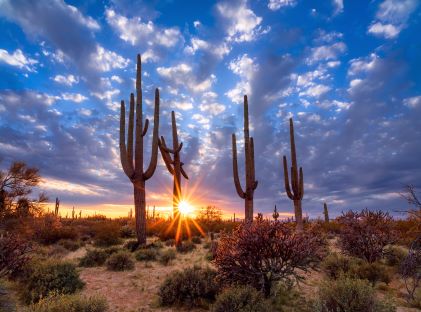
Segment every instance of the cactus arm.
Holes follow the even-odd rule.
[[[183,146],[183,143],[180,143],[176,149],[171,149],[166,146],[162,146],[163,149],[168,153],[175,154],[180,152]]]
[[[184,177],[184,178],[188,180],[189,178],[187,174],[183,168],[182,166],[183,164],[182,162],[180,169],[181,173]]]
[[[133,166],[133,141],[134,121],[134,96],[131,92],[130,99],[129,122],[128,123],[128,138],[127,145],[128,143],[127,150],[127,156],[129,164],[132,168]]]
[[[300,179],[299,184],[299,195],[300,201],[303,197],[304,193],[303,176],[303,171],[301,166],[299,170],[299,176],[300,174],[299,179]]]
[[[146,118],[145,121],[144,130],[143,128],[142,136],[143,138],[146,134],[148,129],[149,123],[149,119]]]
[[[171,175],[175,174],[172,166],[172,162],[171,158],[169,154],[165,149],[165,141],[163,137],[160,138],[162,139],[158,141],[158,145],[163,159],[166,166]]]
[[[124,173],[131,179],[132,179],[134,175],[134,171],[132,165],[129,164],[127,154],[125,139],[125,106],[124,101],[121,101],[120,122],[120,143],[119,141],[120,153],[121,162],[123,169]]]
[[[232,134],[232,147],[233,167],[233,172],[234,182],[237,193],[240,197],[240,198],[244,199],[246,198],[246,194],[245,193],[242,189],[240,182],[238,171],[237,152],[236,143],[236,139],[235,134]]]
[[[143,176],[145,180],[148,180],[154,174],[157,164],[158,149],[159,129],[159,114],[160,100],[158,87],[155,91],[155,99],[154,120],[153,136],[152,141],[152,150],[150,163],[147,170],[144,174]]]
[[[285,188],[287,195],[290,199],[293,199],[293,195],[290,188],[288,173],[287,161],[286,156],[283,156],[283,160],[284,176]]]

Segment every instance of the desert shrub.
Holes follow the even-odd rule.
[[[56,243],[60,240],[68,239],[69,240],[77,240],[77,232],[71,227],[67,226],[63,226],[59,219],[56,216],[49,214],[46,215],[37,219],[34,224],[34,238],[39,242],[47,245]]]
[[[38,302],[29,306],[25,311],[30,312],[103,312],[108,311],[108,305],[105,299],[101,297],[86,297],[79,295],[65,295],[53,295],[46,298],[42,299]]]
[[[334,281],[325,282],[319,287],[318,298],[314,301],[312,311],[317,312],[335,312],[339,311],[348,312],[393,312],[397,310],[390,302],[386,303],[377,300],[373,288],[369,285],[368,281],[357,279],[347,278],[340,278]]]
[[[207,268],[192,267],[194,268],[188,268],[183,271],[177,271],[168,276],[160,287],[159,292],[160,304],[163,306],[175,306],[198,307],[204,307],[214,300],[218,290],[219,286],[216,281],[216,271]]]
[[[415,295],[418,289],[420,289],[421,283],[421,235],[418,239],[413,242],[407,256],[405,258],[402,262],[399,268],[399,272],[404,281],[406,292],[407,290],[407,301],[412,302],[416,300]]]
[[[203,246],[204,249],[209,249],[211,247],[211,243],[212,242],[208,241],[204,243]]]
[[[380,260],[384,254],[386,246],[393,243],[395,238],[393,227],[393,219],[387,212],[379,211],[371,211],[366,209],[359,213],[351,211],[344,214],[338,219],[342,226],[339,238],[339,243],[343,251],[349,255],[358,257],[370,262],[374,262]]]
[[[135,232],[134,231],[130,226],[126,225],[125,225],[120,228],[120,237],[125,238],[131,238],[135,236]]]
[[[71,251],[75,251],[80,248],[80,243],[77,241],[66,239],[62,239],[58,241],[58,245],[62,246],[63,247],[67,250]]]
[[[270,311],[268,306],[262,293],[253,288],[249,286],[238,286],[236,287],[228,288],[218,295],[215,302],[212,306],[211,311],[214,312],[261,312]]]
[[[154,249],[141,249],[136,252],[135,257],[137,261],[155,261],[157,258],[158,252]]]
[[[139,244],[137,240],[131,240],[127,241],[124,245],[124,248],[128,249],[130,252],[134,252],[135,251],[139,248]]]
[[[79,264],[80,266],[85,267],[89,267],[102,266],[105,262],[109,255],[104,251],[99,249],[94,249],[90,250],[91,249],[87,250],[86,255],[80,259]]]
[[[116,246],[112,246],[104,249],[102,250],[109,256],[115,253],[122,251],[122,249],[120,247]]]
[[[237,283],[250,285],[259,290],[263,290],[265,296],[269,296],[274,283],[281,281],[297,281],[303,279],[302,274],[315,267],[322,258],[322,243],[319,237],[306,232],[302,233],[295,232],[293,228],[289,227],[281,222],[271,222],[262,220],[247,224],[242,224],[231,234],[226,234],[221,237],[214,262],[218,270],[218,274],[221,279],[229,283]]]
[[[156,250],[163,248],[164,246],[164,245],[161,241],[157,240],[158,241],[155,241],[146,245],[145,248],[154,249],[158,249]]]
[[[291,285],[285,285],[280,283],[277,289],[272,297],[268,301],[271,306],[271,311],[286,312],[313,312],[311,308],[303,295],[301,291],[297,291],[296,289],[291,287]]]
[[[382,282],[386,284],[390,283],[392,277],[388,267],[382,264],[377,262],[373,263],[369,263],[365,262],[357,266],[354,266],[351,271],[351,274],[355,276],[356,278],[368,280],[373,286],[378,282]]]
[[[385,258],[386,263],[390,266],[396,266],[398,265],[404,260],[407,255],[407,251],[402,248],[398,246],[391,246],[386,249],[384,258]]]
[[[176,254],[174,250],[172,249],[168,249],[159,252],[158,259],[159,262],[164,265],[168,265],[170,262],[176,258]]]
[[[174,246],[175,244],[175,239],[169,239],[165,241],[165,245],[168,246]]]
[[[121,243],[120,237],[120,233],[118,224],[114,223],[100,223],[95,226],[95,231],[94,244],[97,246],[102,247],[106,247],[116,245]]]
[[[350,258],[341,255],[337,253],[332,253],[325,258],[321,264],[321,266],[322,270],[326,273],[328,277],[332,279],[336,279],[350,271],[352,264],[352,262]]]
[[[197,236],[193,236],[195,237],[192,237],[191,242],[195,244],[201,244],[202,242],[202,241],[201,237]]]
[[[196,247],[195,244],[189,241],[185,241],[176,245],[176,250],[180,253],[187,253],[192,251],[197,248]]]
[[[134,262],[132,258],[131,254],[123,251],[121,251],[111,255],[108,259],[106,263],[107,267],[108,270],[115,271],[122,271],[133,270],[134,268]]]
[[[30,253],[32,249],[30,244],[13,234],[6,234],[0,237],[0,278],[7,276],[14,273],[18,271],[29,261],[30,257]]]
[[[31,270],[30,275],[23,281],[24,288],[23,295],[23,299],[26,303],[37,302],[41,298],[48,296],[52,292],[57,292],[65,294],[71,294],[84,287],[84,283],[80,280],[78,272],[76,271],[76,267],[72,263],[53,261],[44,261],[46,262],[37,263]]]

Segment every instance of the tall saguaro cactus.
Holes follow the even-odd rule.
[[[146,119],[143,125],[142,99],[141,78],[141,57],[137,54],[136,91],[136,110],[135,107],[135,98],[132,92],[130,96],[130,104],[127,140],[126,144],[125,132],[126,124],[125,119],[126,113],[124,101],[121,101],[120,126],[120,156],[123,169],[125,173],[133,184],[134,190],[134,199],[137,239],[139,244],[146,244],[146,217],[145,182],[153,176],[157,165],[158,147],[159,111],[159,90],[155,89],[154,126],[152,140],[151,157],[149,165],[145,172],[143,163],[144,155],[143,145],[150,121]],[[135,134],[135,141],[133,145],[133,138]],[[135,114],[136,116],[136,124],[135,121]]]
[[[245,94],[244,99],[244,136],[245,158],[245,164],[246,186],[244,191],[242,187],[239,178],[238,169],[237,154],[236,137],[234,132],[232,135],[233,175],[235,187],[238,195],[245,200],[245,222],[253,222],[253,199],[254,191],[257,187],[258,183],[255,179],[254,151],[253,138],[249,136],[248,102],[247,96]]]
[[[183,168],[184,163],[180,160],[180,152],[182,148],[183,144],[178,142],[178,136],[177,131],[176,120],[174,111],[171,112],[172,122],[172,130],[173,148],[171,149],[167,147],[164,137],[162,135],[160,140],[158,140],[158,145],[163,159],[166,166],[168,170],[173,176],[173,217],[175,218],[179,215],[178,206],[182,198],[181,185],[181,175],[183,175],[185,179],[189,179],[188,176]],[[172,153],[173,157],[170,157]]]
[[[325,201],[324,206],[324,218],[326,223],[329,223],[329,216],[328,207]]]
[[[60,201],[58,197],[56,197],[55,204],[55,208],[54,212],[55,216],[58,216],[59,212]]]
[[[285,154],[283,157],[284,178],[285,184],[285,188],[287,196],[292,200],[294,204],[294,208],[295,216],[297,227],[297,231],[303,231],[302,205],[301,204],[304,193],[303,174],[302,166],[298,170],[295,145],[294,132],[293,122],[292,118],[289,119],[290,127],[290,133],[291,155],[291,160],[292,164],[291,169],[291,187],[289,182],[287,160]]]

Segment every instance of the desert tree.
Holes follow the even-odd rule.
[[[0,278],[5,277],[19,270],[30,258],[30,253],[32,250],[31,246],[28,242],[21,239],[14,234],[7,233],[0,236]]]
[[[421,235],[412,243],[407,256],[404,259],[400,265],[399,272],[402,278],[403,278],[409,301],[414,300],[416,291],[421,285]]]

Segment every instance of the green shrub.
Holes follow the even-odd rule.
[[[120,247],[116,246],[112,246],[112,247],[105,248],[104,251],[109,257],[111,255],[118,252],[123,251]]]
[[[95,230],[94,244],[97,246],[102,247],[106,247],[116,245],[121,243],[120,236],[120,231],[118,224],[112,223],[101,223],[96,225]]]
[[[79,249],[80,247],[80,243],[77,241],[66,239],[62,239],[58,241],[58,245],[59,245],[70,251],[75,251]]]
[[[164,245],[163,244],[161,241],[157,240],[158,241],[155,241],[151,243],[146,245],[145,248],[152,249],[159,249],[163,248]]]
[[[173,260],[176,258],[176,254],[174,250],[172,249],[168,249],[166,250],[160,251],[159,255],[158,256],[158,260],[161,264],[166,265],[167,265]]]
[[[123,251],[121,251],[111,255],[108,259],[106,263],[107,267],[108,270],[115,271],[120,271],[133,270],[134,268],[134,262],[132,258],[131,254]]]
[[[202,241],[201,237],[197,236],[193,236],[195,237],[192,237],[191,242],[195,244],[201,244],[202,242]]]
[[[67,262],[47,261],[35,265],[31,270],[28,277],[23,282],[24,285],[23,298],[26,303],[37,302],[40,298],[45,297],[52,292],[59,292],[65,294],[70,294],[84,287],[84,283],[80,279],[77,271],[75,265]]]
[[[102,266],[105,262],[109,255],[103,250],[98,249],[95,249],[91,250],[87,250],[87,252],[85,256],[80,259],[79,264],[80,266],[85,267],[89,267]]]
[[[386,263],[390,266],[396,266],[400,264],[407,255],[408,253],[406,250],[401,247],[397,246],[392,246],[388,248],[387,248],[385,252],[385,257]]]
[[[192,267],[194,268],[188,268],[183,271],[177,271],[172,273],[164,282],[160,287],[159,292],[160,304],[163,306],[175,306],[198,307],[205,307],[215,299],[219,286],[216,281],[216,271],[207,268]]]
[[[123,238],[131,238],[135,236],[135,232],[134,231],[130,226],[126,225],[120,228],[120,236]]]
[[[391,303],[381,302],[376,298],[373,287],[371,287],[368,281],[357,279],[347,278],[340,278],[334,281],[323,282],[319,290],[318,297],[313,304],[313,312],[335,312],[339,311],[348,312],[395,312],[396,308]]]
[[[248,286],[239,286],[236,287],[225,289],[222,293],[218,295],[215,302],[212,306],[211,311],[214,312],[262,312],[271,311],[265,301],[264,297],[261,292],[258,291],[252,287]]]
[[[83,297],[79,295],[54,295],[40,300],[39,302],[28,307],[26,311],[31,312],[104,312],[108,310],[108,305],[105,299],[101,297]]]
[[[153,261],[157,259],[157,256],[158,252],[154,249],[141,249],[136,252],[135,257],[137,261]]]
[[[139,248],[139,244],[137,240],[131,240],[127,241],[124,245],[124,248],[128,249],[130,252],[134,252],[135,251]]]
[[[354,266],[351,271],[351,274],[360,279],[365,279],[369,281],[373,286],[378,282],[382,282],[388,284],[390,283],[392,277],[388,267],[377,262],[373,263],[369,263],[365,262],[357,266]]]
[[[337,253],[332,253],[327,256],[323,261],[321,265],[322,270],[326,273],[328,277],[332,279],[336,279],[340,277],[342,275],[350,271],[352,263],[350,258],[341,255]]]
[[[184,241],[186,242],[181,242],[180,244],[176,245],[176,250],[180,253],[187,253],[192,251],[197,248],[196,247],[193,243],[189,241]]]
[[[286,312],[313,312],[311,308],[306,300],[303,296],[301,290],[300,292],[291,287],[292,285],[287,286],[282,283],[278,284],[278,288],[275,292],[273,296],[269,300],[271,307],[271,311]]]

